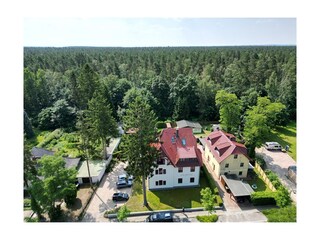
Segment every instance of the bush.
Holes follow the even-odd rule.
[[[273,192],[259,191],[260,192],[255,192],[251,194],[251,200],[254,205],[276,205],[276,202],[277,192]]]
[[[265,159],[264,161],[263,157],[256,155],[255,160],[260,166],[263,170],[264,170],[266,166]]]
[[[285,207],[291,204],[292,200],[291,199],[290,194],[286,188],[282,186],[281,185],[277,192],[276,198],[275,198],[277,206],[281,208]]]
[[[162,121],[158,121],[156,124],[156,128],[161,129],[166,128],[166,123]]]
[[[65,196],[64,201],[65,201],[68,208],[72,206],[74,204],[77,197],[77,190],[73,190],[75,191],[70,191],[70,193],[69,194]]]
[[[31,199],[24,199],[24,210],[27,210],[31,209]]]
[[[197,216],[196,217],[199,222],[216,222],[218,220],[218,216],[215,214],[211,214],[213,215]]]
[[[277,189],[282,186],[282,185],[277,175],[273,172],[269,170],[266,170],[265,172],[267,176],[275,188]]]

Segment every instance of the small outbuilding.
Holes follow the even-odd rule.
[[[192,128],[193,133],[201,133],[202,131],[202,125],[201,127],[200,123],[196,122],[192,122],[187,120],[181,120],[176,122],[177,128]]]
[[[86,183],[90,183],[90,179],[89,177],[90,175],[92,183],[96,183],[100,182],[105,172],[107,165],[107,161],[105,160],[89,160],[88,162],[90,174],[89,175],[88,169],[87,162],[85,161],[81,161],[78,172],[77,177],[79,183],[81,184]]]

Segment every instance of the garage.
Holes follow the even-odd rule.
[[[250,197],[251,195],[254,191],[248,183],[241,181],[243,180],[238,179],[236,175],[231,174],[229,175],[222,175],[220,179],[223,185],[227,190],[230,194],[230,198],[231,196],[235,201],[239,203],[244,202],[247,200],[251,201],[250,200]]]

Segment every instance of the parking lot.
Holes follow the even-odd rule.
[[[117,191],[116,184],[118,175],[125,173],[124,169],[125,163],[121,162],[114,167],[113,171],[107,174],[103,177],[101,182],[90,202],[82,220],[84,222],[106,222],[109,220],[103,217],[106,210],[110,210],[116,208],[114,207],[120,206],[124,204],[124,202],[117,202],[112,201],[112,197],[113,193],[121,191],[129,194],[130,197],[131,193],[131,188],[124,188]]]
[[[291,192],[291,196],[292,200],[296,202],[296,184],[292,182],[287,178],[288,168],[289,166],[296,165],[296,163],[287,153],[280,151],[270,151],[266,149],[263,147],[256,149],[256,153],[264,158],[265,162],[266,162],[267,168],[276,173],[280,180],[283,185]]]

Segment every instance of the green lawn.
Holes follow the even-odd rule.
[[[291,122],[285,127],[277,127],[274,131],[273,129],[267,138],[266,141],[273,141],[277,142],[281,144],[283,148],[287,145],[289,146],[289,150],[288,153],[296,162],[296,122]]]
[[[254,191],[271,191],[271,190],[265,183],[258,172],[257,171],[256,169],[253,170],[256,172],[257,176],[258,177],[254,180],[247,180],[248,183],[251,187],[254,183],[255,184],[257,185],[257,189],[254,189]]]
[[[160,210],[172,209],[186,207],[184,208],[189,208],[202,207],[200,200],[201,197],[200,192],[202,188],[209,187],[209,184],[207,180],[204,176],[200,176],[200,187],[190,188],[173,189],[167,190],[147,191],[147,198],[149,205],[149,209],[143,206],[143,197],[141,183],[135,182],[133,188],[133,193],[129,200],[126,204],[129,210],[133,212],[139,211]]]
[[[280,208],[265,210],[262,211],[265,216],[267,217],[269,223],[270,222],[296,222],[296,208],[295,204],[284,208]]]

